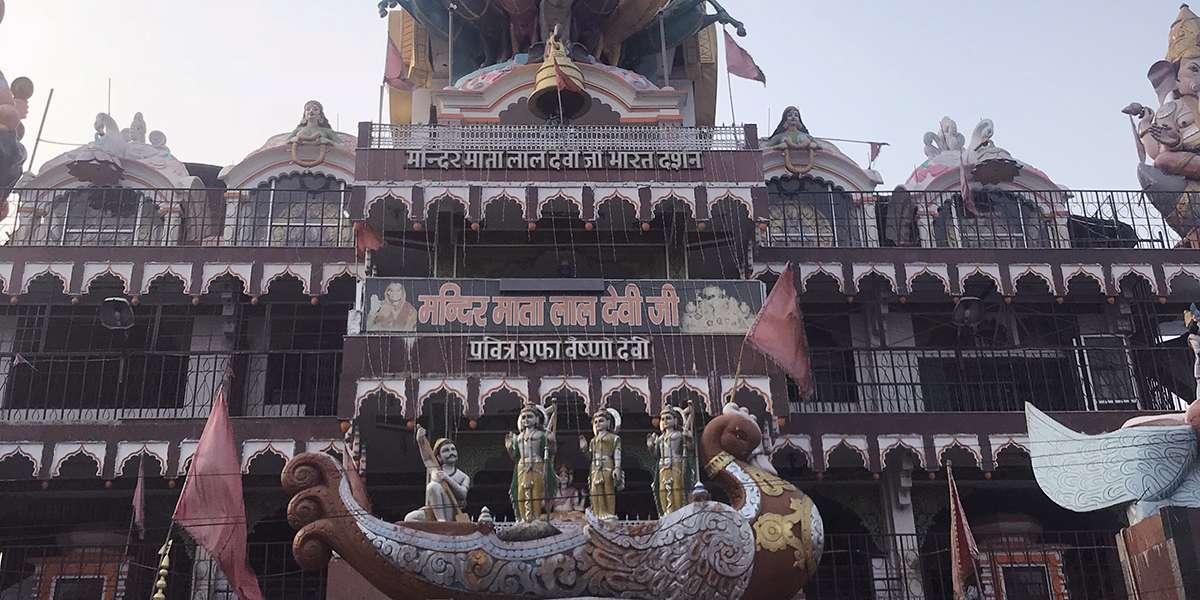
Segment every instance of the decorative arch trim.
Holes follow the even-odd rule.
[[[21,293],[28,293],[30,284],[37,278],[47,275],[57,278],[62,282],[64,293],[70,293],[70,283],[72,279],[76,263],[70,262],[38,263],[28,261],[25,265],[24,278],[21,287]]]
[[[301,282],[303,293],[309,294],[312,269],[311,263],[264,263],[263,268],[261,289],[265,293],[269,292],[272,285],[279,278],[290,276]]]
[[[118,443],[114,462],[115,466],[114,476],[119,476],[124,470],[127,463],[137,457],[143,454],[156,458],[162,466],[162,471],[159,476],[165,475],[167,464],[168,451],[170,443],[166,441],[122,441]]]
[[[285,462],[294,457],[296,442],[291,439],[270,439],[264,440],[255,439],[242,441],[242,473],[247,475],[250,471],[250,464],[259,457],[269,453],[281,457]]]
[[[649,378],[640,376],[606,376],[600,378],[600,406],[607,406],[611,396],[623,390],[631,391],[641,397],[647,414],[652,413]]]
[[[461,409],[458,415],[462,416],[465,412],[468,395],[468,383],[466,378],[456,378],[452,379],[418,379],[417,401],[415,407],[415,418],[420,418],[423,414],[424,404],[427,399],[436,393],[443,392],[457,396],[461,401]]]
[[[83,278],[82,291],[89,292],[92,284],[99,278],[105,275],[111,275],[119,279],[123,285],[123,292],[128,295],[131,290],[131,283],[133,268],[133,262],[85,262],[82,271]]]
[[[153,283],[158,279],[164,277],[174,277],[183,282],[183,293],[188,295],[191,291],[192,279],[191,274],[193,266],[191,263],[168,263],[150,262],[143,265],[143,282],[139,291],[143,294],[148,294]]]
[[[96,467],[96,476],[101,477],[107,450],[107,443],[100,441],[94,441],[86,442],[73,441],[57,443],[54,448],[51,472],[51,478],[59,477],[63,463],[72,456],[84,455],[94,460]]]

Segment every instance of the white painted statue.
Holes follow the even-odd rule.
[[[431,448],[426,431],[421,426],[416,429],[417,445],[427,469],[427,481],[424,506],[407,514],[404,521],[450,521],[469,522],[469,517],[462,511],[471,483],[470,478],[463,472],[457,468],[458,455],[456,446],[453,441],[445,438],[439,439]]]

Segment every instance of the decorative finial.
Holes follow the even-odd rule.
[[[161,548],[159,554],[160,557],[158,577],[154,585],[155,592],[151,600],[166,600],[167,578],[169,573],[170,561],[169,555],[173,544],[173,540],[168,539]]]

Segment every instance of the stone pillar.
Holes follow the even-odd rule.
[[[924,600],[922,568],[914,508],[911,497],[912,482],[911,477],[912,464],[911,457],[906,456],[899,468],[886,468],[881,479],[883,514],[891,541],[884,549],[887,555],[884,559],[878,559],[882,564],[874,564],[876,598],[880,600]]]

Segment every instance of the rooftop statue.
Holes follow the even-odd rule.
[[[820,142],[813,137],[803,123],[799,109],[794,106],[788,106],[784,111],[780,122],[774,131],[771,137],[766,140],[762,147],[764,152],[783,152],[785,167],[793,175],[802,175],[810,172],[815,164],[815,154],[820,148]],[[807,155],[806,164],[797,164],[793,156],[792,150],[797,150]]]
[[[654,522],[625,523],[588,514],[582,519],[552,519],[548,534],[532,539],[514,540],[504,532],[520,526],[494,524],[483,510],[479,523],[389,523],[369,515],[356,501],[339,463],[323,453],[304,453],[292,459],[282,473],[283,486],[292,496],[287,521],[299,529],[293,543],[296,560],[305,570],[323,569],[335,551],[386,596],[395,600],[426,598],[561,598],[588,597],[669,600],[773,600],[793,597],[814,572],[823,548],[823,525],[813,502],[792,485],[750,463],[763,435],[751,414],[731,403],[705,427],[701,440],[708,476],[732,498],[732,506],[697,495],[676,511]],[[522,432],[532,441],[545,414],[530,404],[522,412]],[[537,443],[523,455],[547,456],[541,444]]]
[[[328,147],[339,143],[338,135],[326,117],[321,103],[315,100],[311,100],[305,103],[302,119],[289,136],[287,142],[291,145],[293,161],[302,166],[309,167],[318,165],[324,161]],[[299,148],[310,145],[319,146],[319,155],[314,158],[299,158]]]
[[[185,166],[174,157],[167,146],[167,136],[160,131],[147,132],[147,124],[141,112],[134,115],[129,128],[122,129],[113,117],[105,113],[98,113],[93,123],[94,141],[50,160],[42,168],[43,173],[57,165],[66,163],[68,172],[78,179],[98,185],[115,185],[123,176],[131,160],[160,173],[180,188],[190,187],[194,179]]]
[[[0,71],[0,198],[7,196],[7,190],[11,188],[21,176],[27,155],[24,147],[21,142],[25,132],[22,121],[28,116],[28,102],[34,92],[32,81],[24,77],[16,79],[10,84]],[[3,23],[5,8],[4,0],[0,0],[0,23]],[[0,213],[0,220],[5,216]],[[7,212],[4,208],[0,212]]]
[[[1136,128],[1139,155],[1138,176],[1143,189],[1151,193],[1150,198],[1156,209],[1162,213],[1171,227],[1192,246],[1200,245],[1200,206],[1187,192],[1200,191],[1200,127],[1196,122],[1200,109],[1197,97],[1200,92],[1200,19],[1185,3],[1171,27],[1166,58],[1151,65],[1148,77],[1156,92],[1160,106],[1156,111],[1137,103],[1130,104],[1122,111],[1137,119]]]

